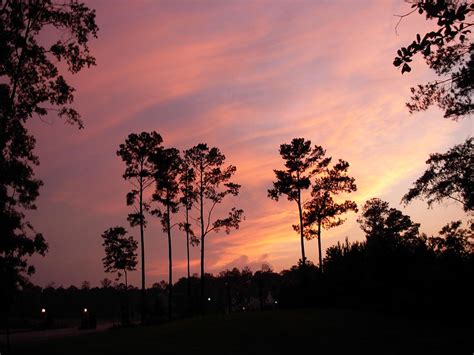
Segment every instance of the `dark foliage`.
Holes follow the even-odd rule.
[[[308,189],[311,183],[310,179],[314,175],[324,170],[330,162],[331,158],[325,158],[325,150],[321,147],[316,145],[311,148],[311,141],[303,138],[294,138],[290,144],[282,144],[279,151],[285,165],[286,170],[274,170],[276,179],[273,183],[273,188],[268,190],[268,197],[277,201],[279,200],[280,196],[285,195],[289,201],[293,201],[297,204],[299,215],[299,226],[293,228],[300,233],[301,252],[302,256],[301,259],[304,265],[306,262],[306,258],[304,245],[303,210],[303,202],[302,191]]]
[[[340,201],[336,201],[335,197],[341,194],[347,194],[357,190],[355,179],[347,175],[349,165],[346,161],[340,160],[330,168],[327,167],[318,172],[315,176],[313,180],[311,195],[311,199],[304,204],[303,223],[305,236],[308,240],[316,237],[318,241],[319,269],[323,271],[321,236],[322,228],[329,229],[343,224],[346,221],[340,216],[350,211],[357,212],[357,206],[355,202],[350,200]]]
[[[179,228],[185,232],[186,238],[187,271],[187,296],[189,300],[191,299],[190,266],[190,246],[197,246],[199,243],[199,239],[194,232],[190,220],[190,211],[192,210],[193,206],[198,200],[198,192],[195,186],[195,182],[196,176],[195,172],[184,158],[181,163],[181,170],[179,179],[179,183],[181,195],[180,201],[185,210],[185,216],[184,221],[179,223]]]
[[[468,297],[474,272],[474,227],[463,228],[460,221],[450,222],[435,236],[429,238],[419,232],[419,225],[408,216],[379,199],[371,199],[363,206],[359,222],[366,236],[366,241],[350,243],[346,241],[328,248],[324,262],[326,272],[322,273],[311,262],[301,263],[279,273],[273,272],[269,266],[264,264],[260,270],[252,272],[249,268],[226,270],[215,276],[205,273],[206,285],[205,307],[207,313],[225,313],[315,306],[377,310],[386,313],[404,314],[416,318],[420,317],[445,321],[470,324],[473,316]],[[48,287],[44,289],[31,286],[25,288],[18,298],[14,308],[15,323],[40,322],[40,309],[44,307],[58,320],[64,317],[78,317],[83,307],[90,308],[101,319],[113,319],[119,312],[119,296],[124,286],[118,285],[111,287],[107,284],[102,288],[69,289]],[[193,308],[200,305],[200,280],[196,275],[189,278],[182,278],[174,284],[173,310],[176,317],[188,315],[189,300],[187,296],[188,283],[191,287]],[[146,290],[146,306],[152,320],[160,322],[167,318],[167,296],[168,284],[163,281]],[[138,319],[140,289],[130,287],[130,300],[132,319]],[[307,279],[307,286],[300,283],[303,277]]]
[[[201,143],[185,151],[184,158],[186,166],[194,172],[195,177],[192,181],[193,186],[192,191],[196,191],[197,199],[196,207],[200,216],[196,219],[200,232],[201,260],[201,293],[202,303],[204,303],[205,297],[204,282],[205,284],[205,269],[204,265],[205,257],[205,238],[212,232],[216,233],[223,229],[228,235],[232,229],[238,229],[243,217],[243,210],[232,207],[227,217],[215,218],[213,215],[217,206],[222,203],[225,197],[229,196],[237,196],[241,186],[231,181],[231,179],[236,171],[236,167],[232,165],[224,167],[225,157],[217,147],[210,148],[205,144]],[[207,201],[208,206],[204,205]],[[193,203],[190,199],[189,203]]]
[[[79,114],[72,106],[74,88],[68,85],[61,72],[77,73],[84,68],[95,64],[95,60],[89,52],[88,43],[91,37],[96,37],[98,29],[95,23],[95,12],[79,2],[69,1],[58,3],[51,1],[29,1],[7,0],[0,3],[0,216],[0,278],[2,285],[0,292],[1,310],[7,312],[15,289],[27,282],[27,275],[34,273],[34,268],[27,258],[35,254],[45,255],[48,247],[42,234],[37,232],[26,219],[25,211],[36,209],[35,201],[38,196],[42,182],[34,176],[34,167],[39,164],[39,158],[33,153],[35,146],[35,139],[26,129],[26,122],[33,117],[42,118],[52,113],[81,128],[83,124]],[[46,29],[61,30],[62,36],[53,43],[45,44],[39,39]]]
[[[446,260],[468,260],[474,252],[474,222],[470,221],[469,229],[465,229],[461,227],[462,223],[461,221],[454,221],[444,226],[439,233],[439,237],[433,237],[428,240],[429,247],[434,251],[434,253]]]
[[[464,143],[455,146],[443,154],[438,153],[432,154],[426,162],[428,168],[404,197],[402,201],[406,204],[417,198],[426,199],[429,206],[436,202],[440,203],[448,198],[462,204],[463,208],[466,212],[474,210],[474,156],[473,141],[472,137],[467,139]]]
[[[474,86],[474,45],[471,39],[471,28],[474,24],[471,20],[474,10],[474,4],[467,1],[439,0],[425,0],[423,1],[415,1],[412,5],[413,10],[405,15],[400,15],[400,19],[415,12],[425,16],[427,20],[435,20],[438,27],[435,31],[428,32],[423,36],[417,34],[416,39],[409,46],[400,48],[393,63],[395,67],[400,67],[402,73],[411,71],[410,63],[417,54],[421,54],[429,67],[438,75],[440,79],[411,89],[412,94],[411,102],[407,104],[410,113],[417,111],[424,111],[434,104],[442,109],[446,118],[456,120],[472,113],[474,108],[472,97]]]
[[[134,207],[135,211],[127,216],[131,226],[140,226],[141,261],[141,280],[143,304],[142,311],[142,323],[145,322],[145,260],[144,231],[146,223],[144,211],[147,207],[143,198],[144,191],[154,183],[155,166],[151,159],[151,157],[157,154],[163,149],[161,145],[162,139],[158,133],[153,131],[152,133],[144,132],[137,134],[132,133],[128,136],[125,143],[121,144],[116,154],[122,158],[126,165],[126,169],[122,177],[127,180],[132,184],[133,188],[126,196],[127,205]],[[138,209],[134,206],[138,199]]]
[[[131,236],[127,236],[127,232],[125,228],[121,227],[111,227],[102,234],[103,241],[103,245],[105,252],[105,257],[102,259],[105,271],[113,273],[118,273],[118,277],[120,277],[122,272],[127,279],[127,272],[130,271],[136,270],[137,260],[137,256],[136,251],[139,243]],[[124,282],[127,286],[127,280]]]
[[[117,272],[117,280],[119,280],[123,273],[125,277],[125,288],[124,286],[125,300],[124,305],[122,308],[122,324],[126,325],[130,324],[130,318],[128,292],[128,272],[136,270],[137,263],[137,256],[136,251],[138,246],[138,242],[134,240],[132,236],[127,236],[127,231],[122,227],[112,227],[105,231],[102,235],[105,252],[105,256],[102,260],[106,272]],[[110,279],[109,282],[102,282],[103,287],[107,288],[111,286]],[[89,318],[92,313],[90,312],[86,312],[86,320],[90,320]],[[87,286],[90,290],[90,285]]]
[[[163,227],[163,231],[167,233],[168,245],[169,273],[168,290],[169,299],[168,304],[168,316],[170,320],[172,316],[172,287],[173,283],[172,268],[172,243],[171,232],[172,228],[171,219],[171,215],[178,212],[180,203],[179,194],[179,181],[178,177],[181,170],[181,160],[179,150],[172,148],[159,150],[149,158],[154,165],[154,170],[155,192],[153,193],[152,200],[160,205],[159,207],[151,210],[152,214],[160,218]]]
[[[470,230],[460,228],[461,222],[453,222],[444,227],[437,237],[428,238],[419,232],[419,225],[411,221],[410,217],[403,214],[379,199],[372,199],[365,204],[359,222],[366,235],[366,241],[362,242],[339,244],[329,248],[325,259],[327,290],[330,303],[339,303],[354,306],[366,306],[385,311],[440,318],[448,317],[469,322],[472,312],[466,310],[467,304],[458,298],[468,293],[474,272],[473,265],[474,257],[472,240],[472,225]]]

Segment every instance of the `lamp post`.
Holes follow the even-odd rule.
[[[48,312],[46,308],[41,308],[41,315],[42,323],[42,327],[47,328],[49,328],[53,326],[53,322],[52,315],[50,312]]]

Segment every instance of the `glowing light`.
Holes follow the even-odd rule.
[[[208,301],[211,301],[211,298],[209,296]]]
[[[245,307],[241,307],[243,308],[241,309],[245,311]]]
[[[277,304],[278,304],[278,301],[275,300],[274,303]]]
[[[41,311],[41,313],[46,313],[46,309],[44,308],[42,308]]]
[[[86,313],[88,312],[87,308],[84,308],[83,312],[84,310],[84,313]]]

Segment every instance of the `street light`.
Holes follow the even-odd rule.
[[[41,310],[41,314],[42,312],[43,314],[46,313],[46,309],[44,308],[42,308]]]
[[[208,299],[209,303],[211,300],[211,298],[209,296]]]
[[[88,312],[87,308],[84,308],[83,312],[86,313]]]

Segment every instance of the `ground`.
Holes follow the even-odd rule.
[[[229,315],[213,315],[183,320],[178,320],[159,326],[138,327],[125,329],[113,329],[97,333],[43,340],[35,339],[13,343],[13,354],[102,354],[204,354],[208,355],[241,354],[353,354],[473,354],[474,346],[472,327],[455,325],[449,322],[418,320],[408,320],[404,317],[390,316],[360,311],[308,309],[304,310],[238,313]]]

